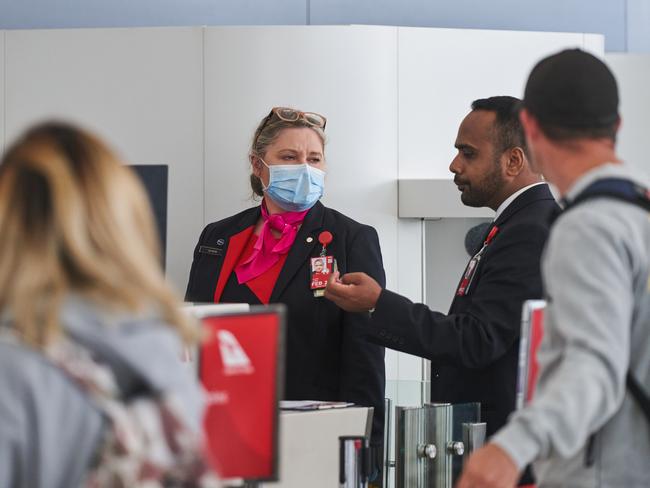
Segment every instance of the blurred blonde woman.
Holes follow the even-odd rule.
[[[145,395],[164,395],[176,398],[178,419],[196,437],[200,431],[202,400],[198,384],[188,368],[180,362],[182,340],[191,341],[196,331],[179,312],[177,299],[166,284],[159,263],[159,250],[152,216],[144,191],[131,171],[121,163],[99,139],[80,129],[61,123],[46,123],[30,129],[7,150],[0,167],[0,385],[0,486],[65,488],[83,485],[95,465],[110,422],[82,382],[93,381],[109,370],[121,397],[127,399]],[[64,341],[76,344],[104,368],[91,377],[85,362],[72,374],[55,361]]]

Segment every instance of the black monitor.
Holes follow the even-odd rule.
[[[154,215],[160,239],[162,264],[163,270],[165,266],[166,248],[167,220],[168,184],[168,165],[131,165],[131,167],[139,177],[146,190]]]

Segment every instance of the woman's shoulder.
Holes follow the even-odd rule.
[[[376,230],[371,225],[360,222],[336,210],[329,207],[324,207],[324,226],[330,225],[341,229],[345,229],[348,233],[353,234],[360,232],[365,232],[376,233]]]
[[[216,232],[221,234],[226,233],[235,233],[240,230],[242,230],[256,223],[260,214],[260,206],[256,206],[244,210],[236,214],[208,224],[204,229],[202,236],[207,236]]]

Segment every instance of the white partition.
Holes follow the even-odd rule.
[[[645,54],[607,54],[606,61],[616,76],[620,94],[620,109],[622,124],[618,139],[617,153],[626,162],[650,175],[650,158],[647,148],[647,143],[650,133],[648,122],[648,115],[650,108],[650,55]]]
[[[583,44],[582,48],[601,58],[605,57],[605,36],[601,35],[587,34],[583,34]]]
[[[185,286],[194,247],[203,223],[203,157],[202,28],[148,28],[144,29],[91,29],[20,31],[6,31],[6,134],[8,140],[36,120],[52,117],[75,121],[93,129],[113,143],[128,162],[140,164],[169,164],[169,177],[167,270],[172,282],[180,289]]]
[[[455,154],[454,143],[459,125],[474,99],[497,95],[509,95],[521,97],[527,76],[536,62],[544,56],[566,47],[583,47],[585,38],[602,38],[602,36],[562,33],[498,31],[449,29],[399,28],[399,131],[399,179],[452,178],[448,168]]]

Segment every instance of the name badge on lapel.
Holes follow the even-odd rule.
[[[217,242],[218,247],[203,246],[205,245],[199,246],[198,250],[199,254],[203,254],[210,255],[219,256],[223,255],[223,248],[224,240],[220,238]]]

